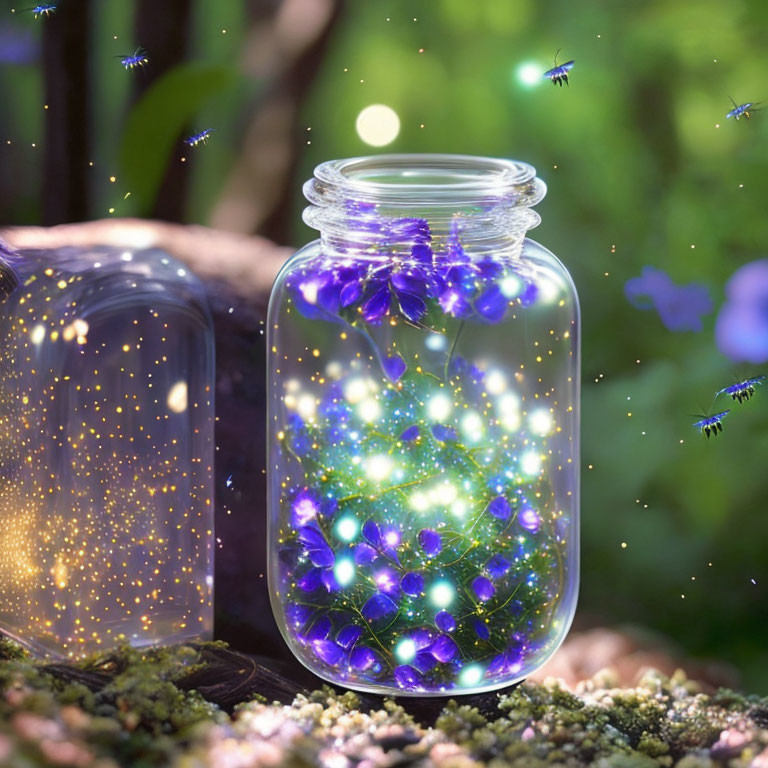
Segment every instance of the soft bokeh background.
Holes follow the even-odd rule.
[[[38,18],[7,3],[0,21],[0,224],[48,224],[113,216],[147,216],[265,235],[282,244],[301,245],[313,236],[300,221],[300,185],[322,159],[381,151],[364,144],[354,127],[358,113],[369,104],[386,104],[399,115],[402,130],[385,151],[470,153],[513,157],[533,163],[549,186],[535,238],[559,255],[574,276],[583,306],[583,582],[578,620],[583,625],[640,624],[669,636],[691,655],[720,659],[741,669],[747,690],[768,690],[766,589],[768,585],[768,388],[733,412],[717,440],[705,441],[692,427],[692,414],[708,409],[715,391],[763,368],[738,366],[717,351],[713,330],[725,283],[738,266],[764,256],[768,245],[768,113],[755,112],[751,121],[726,119],[730,99],[755,102],[766,94],[765,44],[768,34],[768,6],[756,0],[638,0],[620,3],[597,0],[215,0],[62,0],[54,16]],[[700,282],[709,288],[715,307],[699,333],[671,333],[654,312],[635,309],[626,300],[623,285],[646,265],[662,268],[678,283]],[[570,87],[558,88],[538,78],[560,47],[560,61],[576,59]],[[150,65],[127,73],[117,57],[132,53],[140,43],[149,51]],[[207,128],[215,129],[207,145],[189,149],[182,138]]]

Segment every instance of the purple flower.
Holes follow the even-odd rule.
[[[324,568],[328,568],[334,566],[335,558],[333,551],[326,541],[321,531],[313,525],[306,525],[298,528],[298,537],[313,565]]]
[[[472,582],[471,587],[480,602],[485,602],[491,599],[495,592],[495,588],[490,580],[482,576],[477,576]]]
[[[362,628],[358,626],[350,624],[340,629],[336,637],[336,641],[343,649],[348,649],[354,645],[360,638],[363,632]]]
[[[458,439],[457,431],[452,427],[439,424],[434,424],[431,430],[434,437],[440,442],[454,441]]]
[[[296,496],[291,504],[293,526],[296,528],[306,525],[315,519],[320,511],[320,505],[318,496],[312,491],[307,488],[303,488]]]
[[[407,368],[406,363],[400,355],[395,354],[395,355],[385,358],[382,364],[385,373],[390,380],[395,382],[399,380]]]
[[[377,552],[370,544],[360,543],[354,548],[354,553],[355,563],[358,565],[369,565],[377,556]]]
[[[625,285],[625,293],[631,304],[640,309],[655,309],[667,329],[675,332],[690,331],[701,331],[702,326],[701,316],[711,313],[714,308],[706,286],[694,282],[680,286],[675,285],[666,273],[653,267],[644,267],[641,277],[628,280]]]
[[[429,529],[422,529],[418,534],[418,538],[419,544],[424,552],[430,556],[435,556],[440,552],[442,547],[440,535],[436,531]]]
[[[297,586],[305,592],[313,592],[321,586],[322,580],[323,569],[318,567],[313,567],[304,573],[297,581]]]
[[[420,430],[418,425],[412,425],[404,430],[401,434],[399,439],[405,442],[411,442],[415,440],[419,437]]]
[[[452,632],[456,627],[456,623],[454,617],[446,611],[442,610],[435,616],[435,625],[443,632]]]
[[[368,599],[362,608],[361,612],[364,618],[370,621],[374,621],[383,617],[391,613],[396,613],[398,609],[397,604],[388,596],[379,592]]]
[[[538,514],[532,506],[525,500],[521,505],[517,518],[520,525],[524,530],[534,534],[538,532],[540,526],[541,520]]]
[[[428,672],[437,666],[438,661],[430,651],[421,651],[416,654],[413,664],[419,672],[424,673]]]
[[[396,682],[401,688],[410,689],[416,688],[420,682],[420,676],[418,670],[409,665],[400,665],[394,669],[394,677]]]
[[[316,640],[311,644],[317,656],[326,663],[332,666],[337,665],[342,659],[344,655],[344,650],[337,644],[330,640]]]
[[[399,585],[397,575],[390,569],[386,568],[377,572],[374,577],[374,580],[379,590],[383,593],[392,597],[397,597],[399,593]]]
[[[486,565],[486,567],[490,575],[494,578],[499,578],[505,574],[510,568],[510,562],[500,554],[494,554],[489,560]]]
[[[435,640],[430,649],[432,655],[440,662],[446,663],[452,660],[458,654],[458,647],[455,641],[449,635],[443,634]]]
[[[481,620],[476,618],[477,619],[473,619],[473,627],[477,636],[482,640],[488,640],[490,637],[490,631],[486,623]]]
[[[424,580],[421,574],[415,572],[405,573],[401,581],[400,585],[403,592],[408,595],[414,597],[418,597],[423,592]]]
[[[368,520],[363,524],[362,531],[363,536],[369,544],[376,548],[379,548],[381,544],[381,530],[377,523],[373,520]]]
[[[511,510],[511,505],[504,496],[497,496],[488,504],[488,511],[495,517],[504,520],[510,516]]]
[[[357,646],[351,651],[349,659],[350,665],[357,670],[364,671],[373,666],[376,662],[376,655],[368,646]]]
[[[742,361],[756,364],[768,361],[768,259],[761,259],[749,263],[739,268],[732,276],[726,286],[726,300],[717,317],[715,332],[717,345],[721,352],[734,361]]]

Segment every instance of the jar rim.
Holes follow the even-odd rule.
[[[510,159],[456,154],[384,154],[333,160],[322,163],[315,168],[314,178],[305,185],[305,195],[312,204],[325,207],[350,200],[398,205],[428,201],[434,205],[480,204],[495,201],[517,206],[528,207],[536,204],[545,196],[546,188],[544,182],[536,177],[536,170],[530,164]]]

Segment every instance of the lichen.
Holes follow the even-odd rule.
[[[0,765],[100,768],[169,766],[188,768],[276,764],[306,768],[313,765],[350,768],[364,761],[369,766],[419,765],[446,768],[582,768],[720,768],[768,768],[768,700],[724,690],[707,696],[680,672],[668,679],[656,672],[645,675],[635,688],[618,688],[609,675],[602,674],[570,691],[553,681],[525,684],[498,698],[498,711],[492,716],[458,700],[449,703],[430,727],[408,713],[408,703],[385,700],[380,708],[364,712],[358,694],[325,688],[297,697],[289,704],[270,703],[258,693],[227,714],[194,691],[185,691],[180,682],[204,663],[200,649],[187,646],[149,650],[121,649],[68,666],[50,666],[29,656],[9,640],[0,641]]]

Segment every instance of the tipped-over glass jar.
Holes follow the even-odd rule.
[[[540,219],[531,208],[546,192],[531,166],[513,161],[442,155],[400,155],[322,163],[306,186],[306,220],[321,236],[290,259],[276,281],[269,309],[269,575],[273,609],[285,640],[300,661],[324,679],[360,690],[421,696],[480,692],[507,686],[529,675],[552,655],[568,631],[577,600],[579,480],[579,313],[576,293],[568,272],[553,254],[524,236]]]

